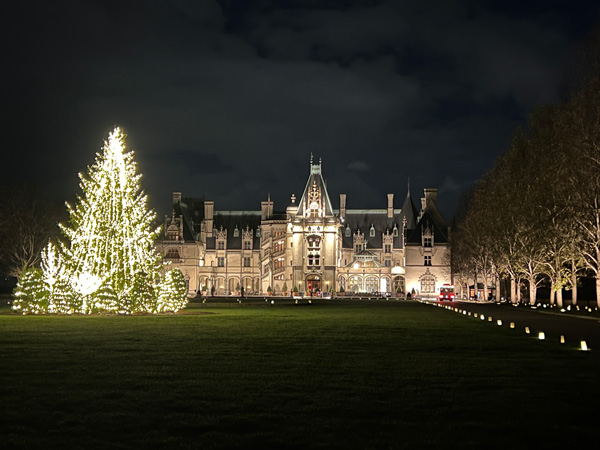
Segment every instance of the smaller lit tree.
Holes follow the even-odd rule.
[[[162,281],[158,288],[158,297],[157,312],[175,312],[183,308],[187,301],[187,286],[182,272],[178,269],[174,269],[166,272]]]

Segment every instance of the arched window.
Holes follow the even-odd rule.
[[[379,291],[379,285],[377,277],[373,276],[368,276],[366,279],[365,284],[365,288],[366,292],[375,292]]]

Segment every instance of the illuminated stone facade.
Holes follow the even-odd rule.
[[[449,230],[436,206],[437,189],[426,189],[418,213],[408,192],[401,208],[396,210],[393,204],[394,194],[388,194],[386,209],[346,209],[346,194],[339,194],[339,208],[334,210],[322,176],[322,164],[311,161],[309,178],[299,202],[293,194],[286,211],[276,211],[270,198],[262,202],[260,211],[215,211],[213,201],[185,198],[178,192],[173,193],[173,214],[164,218],[164,239],[157,242],[157,249],[171,265],[180,268],[185,275],[191,294],[202,291],[223,295],[266,295],[269,291],[274,295],[291,295],[295,286],[301,292],[384,293],[403,296],[408,293],[432,297],[443,284],[451,284],[449,261]]]

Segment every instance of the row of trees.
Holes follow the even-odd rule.
[[[98,153],[95,164],[88,168],[87,177],[80,174],[82,194],[78,197],[75,207],[68,206],[69,222],[60,226],[64,239],[49,243],[41,253],[41,268],[31,267],[23,272],[14,293],[14,310],[23,313],[84,313],[107,312],[120,313],[177,311],[187,303],[187,286],[181,271],[175,269],[160,275],[161,261],[153,246],[160,230],[152,226],[156,214],[147,208],[147,197],[140,188],[141,175],[137,173],[133,153],[125,151],[125,135],[116,127],[105,143],[102,153]]]
[[[600,33],[596,32],[585,53],[585,72],[568,100],[561,104],[542,107],[531,113],[527,126],[515,132],[509,150],[498,159],[493,169],[482,178],[476,187],[467,212],[458,225],[453,237],[453,271],[460,284],[467,278],[483,281],[486,290],[491,277],[496,280],[496,291],[498,296],[501,278],[510,278],[510,297],[512,302],[520,302],[518,287],[523,280],[529,287],[529,303],[535,303],[537,289],[542,282],[549,281],[551,288],[551,301],[562,305],[562,288],[573,290],[572,302],[577,303],[577,277],[588,274],[595,275],[597,301],[600,306]]]

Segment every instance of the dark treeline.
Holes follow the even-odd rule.
[[[562,289],[572,290],[572,302],[577,303],[577,280],[583,276],[594,276],[596,280],[596,298],[600,306],[600,27],[596,27],[581,53],[581,64],[576,81],[568,98],[561,104],[539,107],[530,115],[527,126],[516,130],[508,150],[498,158],[493,168],[478,182],[466,213],[458,224],[453,236],[452,264],[456,284],[461,285],[482,282],[487,297],[487,286],[495,284],[498,297],[502,280],[507,280],[506,295],[514,302],[520,301],[520,285],[524,282],[529,288],[529,302],[535,303],[537,289],[543,282],[551,285],[550,301],[562,305]]]

